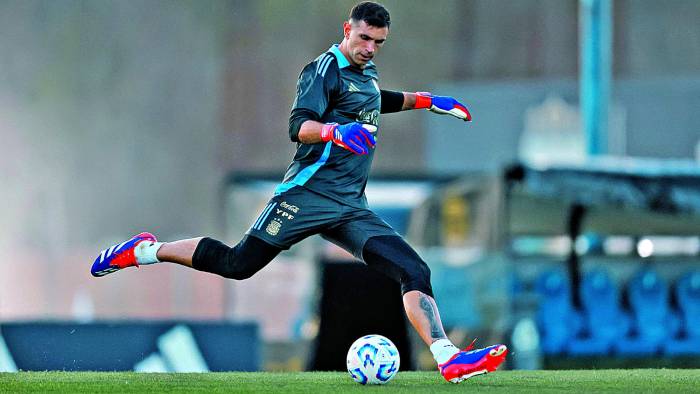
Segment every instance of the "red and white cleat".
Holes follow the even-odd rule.
[[[458,383],[471,377],[495,371],[505,360],[508,350],[506,346],[500,344],[481,349],[472,350],[474,346],[474,341],[470,346],[456,354],[446,362],[438,366],[443,377],[448,381],[454,383]]]
[[[143,232],[126,241],[114,245],[109,248],[104,250],[98,255],[93,264],[91,270],[92,275],[96,277],[104,276],[130,266],[138,266],[134,252],[135,247],[142,242],[147,241],[157,242],[156,237],[148,232]]]

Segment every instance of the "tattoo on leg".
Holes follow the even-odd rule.
[[[435,308],[435,304],[431,301],[430,297],[422,293],[421,292],[419,296],[420,300],[420,306],[430,324],[430,334],[433,339],[447,338],[441,324],[438,319]]]

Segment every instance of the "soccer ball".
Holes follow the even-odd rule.
[[[366,335],[356,340],[351,346],[348,352],[346,361],[348,371],[353,379],[360,384],[384,384],[388,382],[395,376],[399,369],[400,359],[398,350],[394,344],[386,337],[379,335]]]

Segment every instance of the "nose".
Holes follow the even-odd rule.
[[[371,54],[372,54],[375,52],[376,48],[376,44],[372,41],[368,41],[366,48],[367,52]]]

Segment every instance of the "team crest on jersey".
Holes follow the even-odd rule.
[[[281,228],[282,224],[277,218],[274,218],[274,219],[270,221],[266,228],[266,232],[271,235],[276,236],[279,232]]]

